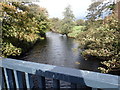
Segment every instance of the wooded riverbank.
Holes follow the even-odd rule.
[[[44,39],[46,30],[49,30],[49,22],[46,10],[45,8],[41,8],[41,7],[37,5],[32,3],[18,2],[10,2],[6,3],[0,3],[1,6],[2,4],[2,17],[4,18],[1,18],[3,22],[2,23],[2,56],[5,57],[9,57],[18,56],[27,51],[39,40]]]
[[[59,32],[64,37],[66,34],[68,40],[68,36],[73,38],[79,43],[78,48],[82,50],[80,53],[81,53],[85,60],[90,60],[91,56],[92,57],[97,60],[101,60],[101,64],[104,66],[97,68],[102,71],[100,72],[106,73],[119,71],[120,69],[120,23],[117,17],[119,16],[116,11],[116,6],[118,2],[109,2],[99,1],[95,1],[90,4],[87,10],[89,12],[86,16],[86,20],[81,19],[79,20],[75,20],[75,17],[69,4],[64,10],[62,19],[56,18],[50,18],[48,17],[48,13],[45,8],[40,7],[40,6],[33,3],[27,2],[4,2],[0,3],[1,6],[2,4],[1,12],[2,10],[2,15],[0,18],[2,21],[2,40],[1,38],[2,45],[2,49],[1,47],[2,53],[1,57],[16,57],[27,51],[31,49],[38,40],[42,40],[45,35],[46,32],[50,30],[54,30],[54,32]],[[106,10],[107,14],[105,16],[105,12]],[[55,41],[56,37],[52,40]],[[53,42],[56,43],[58,42]]]

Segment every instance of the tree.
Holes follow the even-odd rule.
[[[68,32],[69,34],[72,29],[74,25],[74,16],[70,6],[69,4],[65,9],[64,13],[63,11],[64,17],[61,23],[61,33],[66,35],[67,37],[68,34]]]
[[[79,26],[81,25],[82,27],[85,23],[86,22],[82,19],[78,19],[80,20],[76,20],[76,25]]]
[[[50,19],[51,23],[51,29],[53,32],[57,32],[60,33],[61,21],[59,18],[52,18]]]
[[[86,16],[88,20],[92,22],[96,20],[94,19],[96,19],[98,14],[100,14],[100,11],[99,13],[97,7],[102,3],[100,2],[93,2],[89,7],[87,10],[88,10],[88,12],[87,16]]]
[[[30,3],[18,2],[8,2],[4,3],[0,3],[1,6],[2,4],[2,9],[4,17],[2,21],[2,55],[3,57],[14,56],[20,55],[22,53],[28,50],[36,41],[42,37],[43,33],[45,33],[46,29],[49,29],[49,25],[46,14],[44,9],[39,7],[40,6],[34,5],[34,7],[29,5],[31,4]],[[32,9],[34,8],[39,9],[39,11],[37,10],[38,11],[34,14]],[[34,11],[36,11],[35,9]]]
[[[50,29],[50,25],[48,17],[48,13],[46,9],[41,7],[38,5],[31,3],[29,5],[30,10],[29,11],[36,19],[38,26],[37,24],[38,32],[37,30],[38,34],[39,34],[44,37],[45,36],[45,32],[49,30]]]
[[[114,8],[115,4],[114,3],[110,3],[110,2],[105,3],[104,0],[98,0],[100,1],[96,0],[98,1],[95,0],[89,7],[87,10],[88,10],[88,12],[87,16],[86,16],[89,21],[92,22],[93,22],[97,19],[101,17],[102,18],[106,16],[104,15],[108,15],[111,14]]]
[[[77,38],[80,44],[80,46],[83,50],[82,55],[83,53],[83,55],[86,59],[90,59],[91,57],[97,59],[97,60],[101,60],[102,65],[103,63],[102,67],[97,68],[101,70],[101,72],[106,73],[112,73],[116,74],[115,73],[120,71],[120,26],[119,26],[120,24],[117,18],[117,14],[115,13],[111,13],[110,15],[106,16],[103,20],[99,21],[100,20],[95,20],[96,16],[93,20],[94,21],[94,25],[89,26],[88,30],[84,31],[79,34],[78,38]],[[114,10],[113,8],[110,10],[113,10],[112,12],[114,12]]]

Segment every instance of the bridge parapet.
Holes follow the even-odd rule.
[[[60,81],[63,81],[71,83],[71,88],[77,89],[78,87],[78,85],[82,87],[92,87],[88,89],[109,89],[111,88],[116,90],[120,90],[120,76],[113,75],[100,73],[89,71],[82,70],[70,68],[56,66],[44,64],[37,63],[26,61],[18,60],[7,58],[2,58],[1,62],[0,60],[0,65],[2,72],[1,86],[0,88],[4,88],[6,87],[11,89],[16,88],[27,88],[31,89],[36,87],[36,88],[45,90],[46,88],[46,78],[51,78],[53,82],[53,86],[51,86],[55,89],[60,89]],[[33,79],[35,77],[36,79],[35,83]]]

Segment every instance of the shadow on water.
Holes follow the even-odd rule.
[[[46,39],[42,41],[37,43],[33,48],[32,50],[27,53],[26,54],[26,55],[21,58],[19,59],[21,59],[34,62],[48,64],[62,66],[74,68],[87,70],[98,71],[97,68],[99,65],[99,61],[97,60],[87,60],[87,61],[83,59],[83,58],[80,53],[80,50],[77,49],[78,45],[78,43],[73,40],[75,39],[70,38],[65,37],[67,36],[63,36],[60,34],[49,32],[47,32],[46,35]]]

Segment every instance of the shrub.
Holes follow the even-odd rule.
[[[99,68],[102,72],[107,73],[111,71],[115,71],[120,69],[120,57],[119,59],[120,55],[120,30],[119,23],[117,19],[115,14],[113,14],[104,19],[103,25],[102,23],[101,25],[100,23],[99,28],[91,27],[86,31],[80,33],[78,37],[79,38],[78,40],[80,44],[80,46],[83,50],[84,48],[82,55],[83,53],[83,55],[87,60],[90,57],[96,57],[97,59],[104,60],[104,61],[100,62],[105,66],[103,67],[99,67],[98,70]]]

